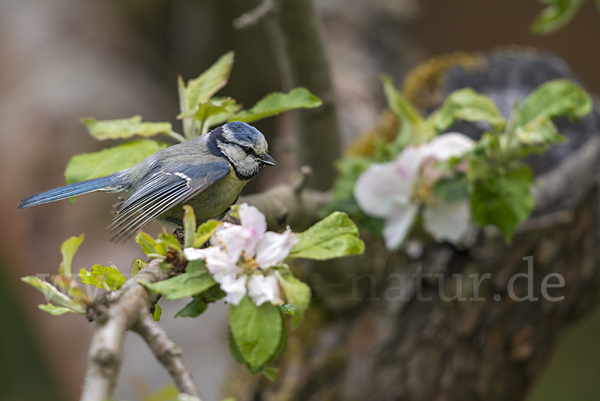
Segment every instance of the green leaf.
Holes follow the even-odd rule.
[[[204,123],[206,126],[210,126],[227,121],[230,118],[242,107],[235,102],[235,100],[228,97],[216,97],[199,104],[196,109],[181,113],[176,117],[179,119],[183,119],[192,117],[197,120]]]
[[[397,115],[400,122],[400,129],[394,147],[397,148],[395,153],[399,153],[402,148],[409,144],[418,143],[428,139],[428,134],[424,128],[424,119],[420,114],[400,92],[396,88],[390,76],[382,76],[381,79],[384,87],[384,91],[389,108]]]
[[[545,145],[543,146],[566,142],[566,138],[559,133],[556,127],[548,117],[539,117],[534,120],[521,127],[517,127],[515,134],[518,141],[523,144],[534,146]]]
[[[279,369],[272,367],[271,367],[266,366],[261,369],[260,373],[265,376],[268,380],[272,381],[276,380]]]
[[[185,90],[186,94],[187,104],[193,115],[198,111],[198,106],[202,103],[206,102],[219,90],[226,85],[230,75],[234,60],[234,52],[228,52],[222,56],[208,69],[198,77],[189,81]],[[187,112],[187,110],[182,110],[182,112]]]
[[[65,313],[76,313],[73,309],[65,307],[59,307],[54,305],[50,303],[46,304],[42,304],[38,305],[39,309],[48,313],[55,316],[59,316]]]
[[[471,198],[472,216],[477,223],[482,226],[490,224],[498,227],[507,241],[511,239],[519,223],[527,219],[534,207],[534,200],[530,191],[530,186],[533,180],[530,168],[520,164],[504,174],[489,175],[486,179],[476,182]]]
[[[83,284],[95,285],[96,287],[108,290],[117,290],[125,283],[126,279],[120,271],[115,266],[103,266],[95,264],[89,272],[84,268],[80,269],[79,275]]]
[[[539,0],[543,3],[549,4],[534,21],[531,26],[532,32],[536,34],[549,34],[565,26],[574,17],[585,0]]]
[[[188,273],[192,273],[206,270],[206,265],[204,260],[200,259],[198,260],[194,260],[190,261],[187,263],[185,271]]]
[[[245,360],[234,339],[232,333],[231,328],[229,328],[228,333],[228,343],[231,354],[233,358],[237,363],[241,364],[245,364]]]
[[[460,120],[473,122],[484,121],[488,123],[498,132],[506,123],[500,112],[493,101],[489,97],[476,93],[472,88],[463,88],[452,93],[447,97],[442,106],[432,117],[434,126],[437,131],[443,132],[449,128],[455,121]]]
[[[152,237],[146,233],[141,231],[136,235],[135,240],[142,248],[143,253],[148,256],[149,255],[158,253],[156,247],[156,240]]]
[[[165,143],[150,140],[142,139],[99,151],[99,152],[76,155],[69,162],[66,169],[65,174],[66,183],[69,184],[95,178],[103,177],[124,169],[131,167],[147,157],[158,151],[167,147]]]
[[[139,273],[139,271],[145,267],[146,263],[139,259],[135,259],[131,267],[131,277],[133,277]]]
[[[155,293],[163,295],[166,299],[173,300],[188,297],[205,291],[216,284],[210,273],[204,268],[203,270],[192,272],[194,273],[184,273],[166,280],[150,284],[140,283]]]
[[[516,121],[516,127],[523,126],[539,118],[547,118],[552,119],[559,116],[568,115],[570,119],[576,120],[585,116],[591,112],[592,108],[592,100],[589,94],[574,82],[564,79],[556,79],[545,83],[537,88],[526,98],[517,114]]]
[[[339,212],[334,212],[317,223],[304,232],[298,234],[299,241],[291,251],[288,259],[303,258],[317,260],[325,260],[347,256],[361,254],[364,250],[364,242],[358,238],[358,229],[345,213]]]
[[[249,110],[242,110],[229,120],[232,121],[240,121],[249,123],[272,116],[276,115],[289,110],[301,108],[314,108],[319,106],[323,103],[319,98],[312,94],[305,88],[300,87],[292,90],[287,94],[276,92],[268,95],[259,101]]]
[[[63,242],[61,246],[61,251],[63,259],[59,267],[59,275],[71,278],[72,275],[72,260],[79,247],[84,239],[84,233],[78,237],[72,237]]]
[[[165,386],[164,386],[159,389],[151,394],[144,397],[142,401],[184,401],[178,397],[181,395],[178,390],[174,384],[170,384]],[[105,401],[110,401],[108,400],[102,400]]]
[[[202,247],[210,238],[223,223],[215,220],[209,220],[198,227],[196,235],[196,239],[194,240],[193,247],[198,248]]]
[[[160,134],[170,135],[172,128],[171,124],[167,122],[154,123],[148,122],[142,122],[142,116],[135,116],[127,119],[123,119],[99,121],[92,117],[84,118],[81,121],[87,128],[90,134],[95,138],[99,140],[114,139],[126,139],[134,136],[151,137]]]
[[[62,293],[55,287],[49,283],[34,276],[21,277],[21,280],[31,285],[43,293],[47,301],[49,301],[59,306],[68,308],[77,313],[85,314],[85,310],[80,304],[76,303],[66,295]]]
[[[166,255],[169,248],[175,249],[178,253],[182,253],[181,247],[178,239],[174,235],[163,232],[159,236],[156,242],[156,252],[161,255]]]
[[[190,317],[194,318],[202,314],[206,310],[208,305],[202,298],[198,296],[194,296],[193,300],[186,305],[186,306],[176,313],[175,317]]]
[[[246,296],[242,299],[238,305],[231,305],[229,317],[231,332],[241,354],[249,367],[254,369],[260,367],[265,364],[276,351],[281,339],[282,325],[282,316],[277,306],[267,302],[258,307]]]
[[[434,185],[433,189],[435,197],[447,203],[453,203],[469,196],[469,183],[464,174],[459,174],[455,177],[443,178],[437,181]]]
[[[184,233],[184,248],[192,247],[196,238],[196,230],[197,222],[194,210],[190,205],[184,205],[184,215],[183,219]]]
[[[157,302],[154,306],[154,311],[152,315],[153,319],[157,322],[159,322],[161,318],[162,314],[162,309],[158,303]]]
[[[292,329],[294,329],[300,322],[303,319],[305,311],[309,306],[311,298],[311,292],[309,287],[304,283],[293,276],[289,270],[283,270],[281,273],[281,278],[280,283],[284,291],[285,297],[288,303],[292,305],[294,309],[292,321]]]

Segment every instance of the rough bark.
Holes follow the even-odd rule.
[[[248,376],[230,387],[228,392],[239,400],[488,400],[522,400],[541,371],[564,330],[596,306],[600,287],[600,214],[598,184],[600,140],[596,137],[563,164],[538,180],[535,192],[538,210],[535,216],[521,226],[511,244],[506,244],[497,231],[492,229],[475,230],[461,247],[423,242],[409,245],[410,252],[388,254],[379,239],[368,237],[367,255],[326,265],[302,266],[299,270],[312,285],[313,301],[305,322],[290,336],[287,348],[277,366],[281,370],[275,383]],[[542,290],[542,284],[558,284],[558,278],[549,274],[563,276],[565,287]],[[529,273],[529,260],[532,264],[532,291],[524,274]],[[529,295],[535,300],[515,300]],[[458,293],[466,300],[451,299]],[[565,297],[561,300],[552,300],[548,297]]]

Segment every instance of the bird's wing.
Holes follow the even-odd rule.
[[[227,175],[232,169],[226,161],[186,166],[169,172],[159,171],[153,174],[150,179],[133,192],[131,196],[118,208],[115,218],[109,228],[111,232],[111,240],[119,242],[128,238],[145,224],[159,216],[173,206],[191,199],[204,190]]]

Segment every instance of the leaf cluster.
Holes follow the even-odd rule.
[[[457,90],[449,95],[440,108],[425,118],[395,88],[390,78],[384,77],[382,81],[390,109],[397,115],[400,125],[396,139],[390,143],[381,142],[374,157],[347,157],[338,161],[336,166],[340,174],[333,188],[332,197],[324,211],[343,210],[364,229],[380,233],[383,225],[383,220],[364,215],[354,198],[354,188],[359,177],[372,163],[392,162],[406,146],[427,142],[444,132],[459,120],[487,124],[488,130],[477,143],[476,149],[459,159],[453,158],[445,164],[438,163],[438,167],[447,170],[450,175],[436,182],[433,189],[435,197],[447,203],[470,197],[472,218],[480,225],[496,225],[509,242],[518,224],[529,217],[534,205],[530,189],[533,180],[530,168],[518,160],[532,153],[543,153],[553,145],[564,142],[565,138],[558,131],[551,119],[565,115],[574,120],[584,117],[592,110],[592,98],[577,84],[564,78],[547,82],[536,89],[520,105],[516,104],[509,118],[505,119],[491,99],[468,88]],[[453,167],[463,159],[469,160],[466,173],[457,172]]]
[[[208,132],[211,128],[224,123],[234,121],[252,122],[279,114],[289,110],[303,108],[313,108],[321,105],[321,100],[304,88],[296,88],[287,93],[272,93],[260,100],[250,109],[242,110],[242,105],[229,97],[218,97],[214,95],[227,84],[234,62],[234,52],[228,52],[217,60],[211,67],[196,78],[189,80],[186,84],[180,76],[178,80],[180,114],[176,117],[182,121],[183,135],[175,131],[170,122],[143,122],[141,116],[114,120],[98,121],[91,116],[81,120],[93,137],[98,140],[117,139],[133,140],[98,152],[76,155],[69,161],[65,173],[65,179],[68,184],[109,175],[132,166],[159,150],[166,148],[170,144],[151,138],[162,135],[179,142],[193,139]]]
[[[310,289],[305,283],[294,277],[288,265],[284,264],[272,268],[273,273],[277,278],[285,303],[279,307],[267,302],[257,307],[247,295],[239,304],[230,306],[229,319],[229,344],[233,356],[238,362],[246,365],[250,371],[256,374],[261,373],[272,379],[277,371],[269,366],[283,350],[287,336],[288,329],[294,329],[301,321],[310,303],[311,293]],[[299,258],[318,260],[325,260],[358,254],[364,252],[364,244],[358,237],[358,228],[344,213],[335,212],[298,235],[298,242],[288,255],[288,260]],[[170,300],[192,297],[189,303],[175,315],[179,317],[197,317],[205,311],[210,304],[226,296],[205,266],[204,260],[188,261],[185,272],[167,280],[151,284],[144,284],[146,288]],[[196,220],[192,207],[186,206],[184,218],[184,247],[202,247],[222,223],[210,220],[196,228]],[[147,256],[160,257],[156,248],[160,240],[149,239],[146,234],[140,233],[137,238]]]

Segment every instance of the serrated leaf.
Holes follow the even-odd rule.
[[[69,162],[66,169],[65,174],[66,183],[69,184],[95,178],[103,177],[133,166],[145,158],[162,149],[166,148],[167,144],[151,140],[142,139],[92,153],[82,154],[74,156]]]
[[[469,183],[465,176],[461,174],[454,177],[442,178],[435,183],[433,189],[435,197],[447,203],[453,203],[469,196]]]
[[[146,263],[139,259],[135,259],[131,267],[131,277],[133,277],[139,273],[139,271],[145,267]]]
[[[152,237],[146,233],[141,231],[136,235],[135,240],[142,248],[143,253],[147,255],[147,256],[153,254],[157,254],[156,245],[156,240]]]
[[[165,298],[170,300],[179,299],[195,295],[207,290],[216,284],[211,274],[205,269],[191,273],[184,273],[166,280],[150,284],[140,283],[155,293],[163,295]]]
[[[585,0],[540,0],[544,3],[549,4],[534,21],[531,26],[532,32],[538,34],[549,34],[565,26],[574,17]]]
[[[288,94],[275,92],[268,95],[259,101],[249,110],[242,110],[229,120],[231,121],[240,121],[249,123],[272,116],[276,115],[289,110],[301,108],[314,108],[321,105],[322,101],[317,97],[304,88],[300,87],[291,90]]]
[[[46,304],[42,304],[38,305],[39,309],[48,313],[55,316],[59,316],[65,313],[76,313],[73,309],[65,307],[62,307],[56,306],[50,303]]]
[[[298,242],[291,251],[287,259],[303,258],[317,260],[325,260],[347,256],[361,254],[364,250],[364,242],[358,238],[358,229],[345,213],[339,212],[334,212],[317,223],[304,232],[298,234]]]
[[[471,195],[471,211],[474,220],[481,226],[494,225],[498,227],[507,241],[511,239],[519,223],[527,219],[534,207],[534,200],[529,187],[533,181],[530,167],[521,165],[503,174],[490,175],[485,179],[477,182]]]
[[[537,146],[542,145],[546,146],[558,143],[562,143],[566,141],[565,137],[560,134],[554,124],[546,117],[539,117],[524,126],[517,128],[515,133],[517,140],[521,143],[526,145]]]
[[[560,116],[567,115],[571,120],[576,120],[585,116],[591,112],[593,103],[590,95],[577,84],[567,79],[556,79],[545,83],[534,90],[524,101],[518,113],[515,121],[517,127],[525,125],[539,118],[545,118],[552,119]]]
[[[142,122],[142,116],[135,116],[127,119],[122,119],[98,121],[94,118],[90,117],[84,118],[81,121],[86,127],[91,135],[98,140],[117,139],[126,139],[134,136],[151,137],[160,134],[170,135],[172,128],[171,124],[167,122],[151,123],[153,122]]]
[[[159,322],[161,318],[162,314],[162,309],[158,303],[157,302],[154,306],[154,313],[152,313],[152,318],[157,322]]]
[[[246,296],[242,299],[238,305],[230,305],[229,319],[232,335],[243,358],[250,368],[255,369],[260,367],[265,364],[277,349],[281,339],[282,321],[282,317],[278,307],[268,302],[258,307]]]
[[[195,240],[194,239],[193,247],[198,248],[202,247],[210,238],[223,223],[215,220],[209,220],[198,227]]]
[[[126,279],[120,271],[116,267],[110,266],[103,266],[95,264],[89,272],[84,268],[80,269],[79,276],[83,284],[87,284],[108,290],[117,290],[125,283]]]
[[[198,77],[189,81],[185,90],[186,94],[188,108],[195,114],[198,110],[198,106],[202,103],[206,102],[219,90],[226,85],[230,75],[234,60],[234,52],[228,52],[222,56],[208,69]],[[186,110],[181,111],[186,113]]]
[[[72,275],[72,260],[79,247],[84,239],[84,233],[78,237],[72,237],[63,242],[61,246],[61,251],[63,259],[59,267],[59,274],[66,277],[70,278]]]
[[[449,128],[455,121],[460,120],[474,122],[483,121],[489,123],[495,130],[499,131],[506,123],[500,112],[493,101],[489,97],[479,94],[470,88],[463,88],[452,93],[447,97],[442,106],[432,117],[433,125],[437,131],[443,132]]]
[[[291,272],[285,270],[281,272],[281,278],[280,283],[284,291],[285,298],[289,304],[293,305],[292,329],[294,329],[300,322],[303,319],[305,311],[309,306],[311,298],[311,292],[309,287],[304,283],[292,275]]]
[[[229,328],[228,333],[228,343],[231,354],[233,358],[237,363],[241,364],[245,364],[245,360],[234,339],[232,333],[231,328]]]
[[[22,281],[31,285],[43,293],[46,300],[55,304],[58,306],[65,307],[71,309],[76,313],[85,314],[85,310],[80,304],[76,303],[66,295],[62,293],[55,287],[49,283],[34,276],[27,276],[21,278]]]

